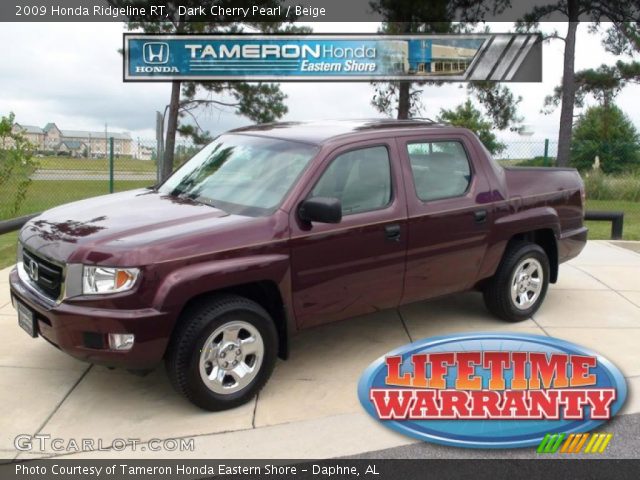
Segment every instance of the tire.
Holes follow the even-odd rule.
[[[174,388],[194,404],[205,410],[218,411],[237,407],[251,400],[267,382],[275,365],[278,348],[278,337],[274,322],[268,313],[258,304],[239,295],[220,295],[185,310],[179,321],[179,325],[170,342],[165,361],[168,376]]]
[[[508,322],[517,322],[530,318],[540,307],[545,297],[549,282],[549,261],[545,252],[539,245],[527,242],[519,242],[511,245],[506,250],[498,269],[483,290],[484,299],[486,306],[491,313]]]

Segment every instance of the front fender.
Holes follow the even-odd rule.
[[[213,260],[185,266],[174,271],[165,277],[156,292],[153,302],[154,307],[160,311],[167,311],[180,312],[191,299],[206,293],[227,288],[259,281],[273,281],[279,288],[286,307],[290,300],[290,287],[289,256],[281,254],[263,254],[229,259]]]

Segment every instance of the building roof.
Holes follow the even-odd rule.
[[[40,134],[47,133],[54,128],[60,131],[61,136],[74,139],[105,138],[105,131],[66,130],[60,130],[54,122],[48,122],[43,129],[36,126],[15,124],[26,133]],[[121,140],[131,140],[131,137],[129,133],[120,133],[107,131],[106,136]]]
[[[271,123],[238,128],[229,133],[241,133],[278,138],[310,143],[319,144],[339,136],[361,133],[368,131],[378,130],[440,128],[445,126],[431,121],[415,120],[371,119],[364,119],[360,120],[331,120],[300,122],[285,122]]]
[[[474,57],[478,51],[477,49],[459,47],[457,46],[433,44],[432,49],[432,53],[433,61],[437,61],[439,59],[469,59]]]
[[[65,145],[68,149],[72,150],[76,150],[81,148],[85,145],[82,142],[65,140],[60,142],[60,144]]]
[[[41,128],[36,126],[16,124],[16,126],[22,130],[22,132],[26,133],[37,134],[43,134],[44,130]]]
[[[125,133],[107,132],[92,131],[74,130],[61,130],[61,134],[65,137],[76,138],[81,138],[85,139],[92,138],[105,138],[105,136],[123,140],[131,140],[129,133]]]

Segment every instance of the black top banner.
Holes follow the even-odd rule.
[[[402,22],[479,22],[492,21],[513,22],[521,20],[550,21],[570,21],[566,0],[317,0],[178,0],[174,1],[148,0],[3,0],[0,4],[0,22],[80,22],[135,21],[172,23],[178,33],[180,23],[191,22],[378,22],[386,21]],[[636,21],[640,15],[640,0],[621,2],[589,2],[577,0],[579,9],[571,12],[573,21]],[[596,8],[586,8],[585,4],[598,4]],[[398,34],[407,33],[399,26]]]

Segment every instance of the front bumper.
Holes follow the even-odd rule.
[[[93,307],[88,304],[72,304],[68,302],[56,303],[48,301],[21,280],[16,267],[10,273],[10,286],[12,301],[16,299],[26,305],[34,312],[39,334],[45,339],[61,350],[81,360],[102,365],[132,369],[151,369],[160,362],[166,349],[172,326],[170,315],[151,308],[136,310],[125,310],[98,308]],[[135,345],[128,351],[109,350],[107,339],[108,333],[131,333],[135,335]]]

